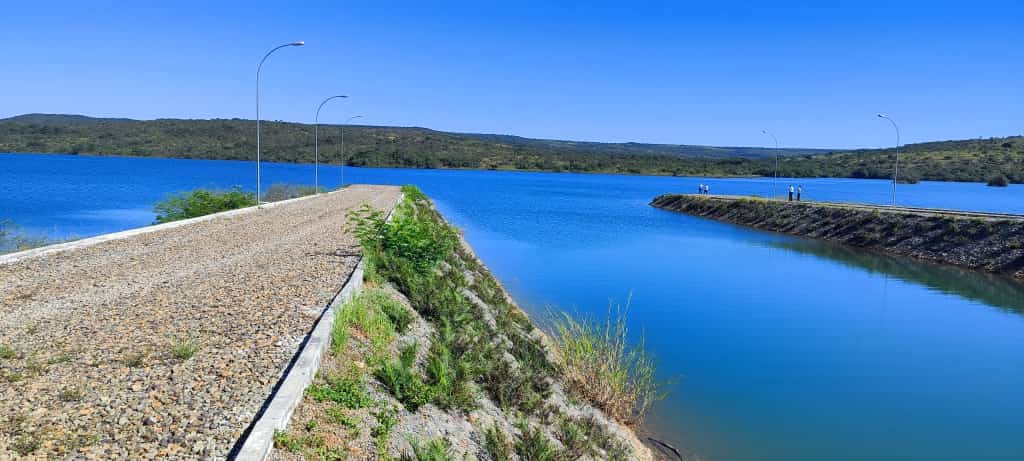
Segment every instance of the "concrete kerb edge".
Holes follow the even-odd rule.
[[[42,247],[8,254],[0,256],[0,265],[12,263],[26,259],[41,257],[64,251],[83,248],[109,241],[124,239],[130,237],[179,227],[220,218],[225,218],[255,212],[262,209],[267,209],[321,196],[343,192],[346,188],[334,191],[275,202],[263,203],[259,205],[216,213],[203,216],[117,232],[105,234],[69,242],[55,244]]]
[[[298,357],[294,364],[282,379],[282,383],[276,392],[270,397],[271,401],[262,415],[253,426],[234,459],[241,461],[263,461],[268,458],[273,448],[273,438],[276,431],[286,429],[291,417],[304,395],[305,390],[312,382],[315,377],[324,353],[330,345],[331,333],[337,311],[362,290],[365,270],[365,259],[361,257],[359,262],[344,285],[334,297],[318,321],[302,349],[298,353]],[[404,199],[404,194],[400,194],[397,201],[388,214],[386,220],[390,221],[398,204]]]

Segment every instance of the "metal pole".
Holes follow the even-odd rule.
[[[338,98],[347,98],[347,95],[335,95],[327,98],[321,103],[316,112],[314,128],[315,132],[315,156],[314,179],[314,191],[318,193],[318,124],[319,114],[323,106],[330,100]]]
[[[344,185],[344,169],[346,162],[345,150],[344,143],[344,127],[351,121],[358,118],[362,118],[362,115],[357,115],[349,118],[342,124],[341,129],[341,149],[342,153],[341,174],[341,181],[339,187],[340,190]]]
[[[763,128],[762,133],[771,136],[775,143],[775,167],[772,185],[772,194],[771,199],[775,199],[777,195],[776,194],[776,184],[778,175],[779,153],[779,144],[777,139],[774,134]]]
[[[895,121],[890,117],[884,114],[877,114],[878,117],[888,120],[894,127],[896,132],[896,155],[894,173],[892,187],[892,205],[896,206],[896,190],[898,174],[899,157],[900,139],[900,132],[899,127]]]
[[[259,98],[260,92],[260,72],[263,64],[270,55],[279,49],[291,46],[304,46],[304,41],[298,41],[278,46],[268,51],[259,63],[256,76],[256,113],[257,135],[257,146],[256,161],[257,173],[256,196],[257,204],[259,204],[261,192],[261,179],[260,156],[261,147],[260,145],[261,131]]]

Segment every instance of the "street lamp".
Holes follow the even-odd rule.
[[[879,113],[877,116],[887,120],[893,125],[896,131],[896,157],[892,189],[892,205],[896,206],[896,188],[898,173],[900,138],[900,133],[898,125],[892,118],[887,115]]]
[[[778,175],[779,149],[779,144],[777,139],[774,134],[763,128],[762,133],[771,136],[775,143],[775,168],[773,180],[772,185],[772,194],[771,199],[775,199],[777,197],[776,192],[776,183]]]
[[[347,95],[337,95],[326,98],[319,106],[316,113],[314,129],[315,131],[315,156],[314,179],[314,191],[318,191],[318,122],[320,110],[330,100],[338,98],[347,98]]]
[[[363,115],[357,115],[355,116],[349,117],[341,127],[341,149],[342,153],[341,174],[341,182],[339,188],[344,187],[344,168],[346,161],[344,143],[344,127],[351,121],[358,118],[363,118]]]
[[[260,149],[260,136],[261,132],[260,125],[260,107],[259,103],[260,85],[260,72],[263,64],[270,55],[281,48],[292,46],[304,46],[304,40],[281,45],[274,48],[267,52],[260,62],[258,66],[256,77],[256,101],[257,135],[257,156],[256,161],[257,165],[257,183],[256,194],[257,203],[259,203],[261,191]]]

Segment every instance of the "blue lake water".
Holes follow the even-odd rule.
[[[498,172],[345,168],[345,183],[416,184],[434,199],[444,214],[462,229],[478,253],[530,313],[541,314],[550,305],[603,315],[611,299],[624,303],[632,292],[631,319],[634,333],[645,330],[648,344],[659,355],[661,376],[679,378],[669,398],[658,406],[648,429],[706,460],[1024,460],[1024,287],[1006,279],[723,224],[650,208],[647,203],[659,193],[695,191],[698,183],[711,184],[713,194],[768,194],[772,180],[685,178]],[[252,187],[256,168],[249,162],[0,154],[0,219],[11,219],[28,231],[54,236],[86,236],[146,225],[152,221],[151,205],[171,193],[199,187]],[[900,204],[1024,213],[1024,188],[926,182],[898,187]],[[801,183],[809,199],[888,203],[891,184],[883,180],[782,180],[778,188]],[[264,182],[312,183],[311,165],[265,164]],[[329,188],[339,184],[339,167],[321,167],[320,179]]]

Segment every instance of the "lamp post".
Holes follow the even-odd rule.
[[[762,133],[770,136],[774,140],[775,144],[775,166],[773,179],[772,186],[772,194],[771,199],[775,199],[777,197],[776,192],[776,185],[778,174],[779,150],[779,144],[777,139],[774,134],[763,128]]]
[[[320,110],[329,100],[340,98],[347,98],[347,95],[336,95],[327,98],[321,103],[316,112],[314,128],[315,134],[315,156],[314,179],[314,191],[318,191],[318,122]]]
[[[896,155],[892,189],[892,205],[896,206],[896,189],[898,174],[899,157],[900,139],[900,132],[899,127],[893,119],[887,115],[879,113],[877,116],[887,120],[892,124],[896,132]]]
[[[341,176],[341,182],[339,188],[344,187],[344,168],[346,161],[345,151],[344,144],[344,127],[351,121],[358,118],[363,118],[363,115],[358,115],[349,117],[341,127],[341,149],[342,153]]]
[[[260,86],[260,72],[263,64],[270,55],[281,48],[293,46],[303,46],[305,41],[298,41],[278,46],[268,51],[259,63],[256,75],[256,101],[257,135],[257,151],[256,155],[257,177],[256,199],[258,204],[260,199],[261,189],[260,149],[260,137],[261,133],[260,122],[260,106],[259,102]]]

